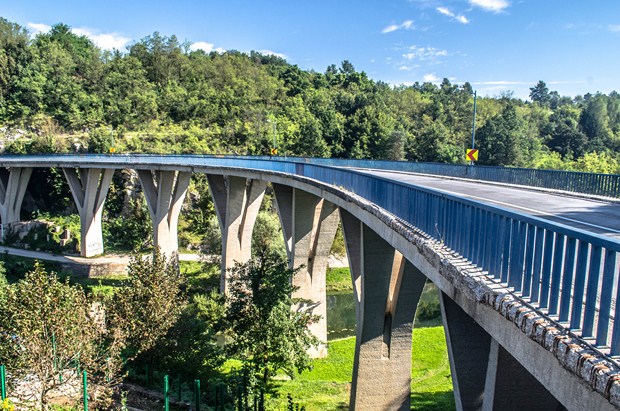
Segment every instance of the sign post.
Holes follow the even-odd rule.
[[[470,161],[473,164],[476,160],[477,162],[478,158],[479,150],[477,149],[471,148],[473,149],[467,149],[466,154],[466,160]]]

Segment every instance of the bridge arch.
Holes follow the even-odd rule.
[[[487,277],[482,270],[431,237],[361,196],[345,190],[340,186],[305,177],[302,164],[247,169],[238,166],[243,163],[213,165],[177,162],[162,162],[152,158],[140,163],[109,157],[103,159],[68,159],[16,160],[23,167],[56,165],[62,167],[103,168],[125,168],[187,172],[198,172],[264,181],[309,193],[338,207],[347,226],[347,245],[350,255],[359,257],[351,260],[359,306],[376,298],[381,302],[367,310],[382,314],[383,324],[377,328],[374,320],[370,340],[381,339],[365,356],[361,347],[356,350],[356,369],[360,369],[362,361],[367,361],[375,375],[383,375],[386,341],[385,324],[398,316],[392,311],[394,306],[383,302],[394,301],[396,283],[404,284],[422,274],[436,284],[441,291],[442,310],[447,329],[457,405],[459,409],[491,409],[498,406],[500,398],[511,393],[509,406],[520,409],[528,397],[519,390],[541,383],[551,396],[542,394],[534,398],[542,408],[560,407],[555,398],[567,409],[613,409],[620,395],[620,389],[614,377],[618,372],[605,358],[577,339],[555,327],[554,323],[514,296],[508,289]],[[368,371],[363,371],[354,382],[351,405],[357,409],[405,409],[407,405],[402,380],[386,383],[402,385],[391,394],[377,388],[376,382],[368,384]],[[381,250],[394,250],[393,255],[372,262],[382,266],[376,270],[382,278],[381,297],[374,297],[369,287],[359,287],[374,268],[365,269],[369,259],[362,254],[374,246]],[[463,345],[471,347],[472,341],[478,345],[489,345],[478,353],[469,352],[479,369],[474,370],[459,362],[459,352],[463,355]],[[473,383],[458,373],[484,376],[484,384],[477,378]],[[523,383],[510,390],[510,378],[521,375],[517,379]],[[468,321],[478,327],[458,327]],[[248,167],[254,167],[253,161],[247,161]],[[395,341],[389,336],[389,344]]]

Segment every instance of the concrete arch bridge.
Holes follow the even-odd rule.
[[[222,289],[226,290],[225,268],[249,258],[252,230],[267,184],[273,187],[291,267],[305,266],[292,280],[299,288],[298,295],[319,302],[312,310],[325,318],[325,273],[328,255],[338,223],[342,221],[356,302],[356,344],[350,408],[362,410],[410,409],[411,339],[414,315],[424,283],[429,279],[439,288],[457,409],[584,410],[616,409],[620,404],[620,325],[616,327],[619,267],[620,207],[610,199],[594,202],[578,197],[619,197],[620,176],[510,169],[389,162],[311,159],[143,155],[33,155],[0,157],[0,217],[5,228],[16,221],[33,167],[55,167],[64,171],[80,215],[83,257],[102,253],[101,212],[114,169],[132,169],[138,172],[152,218],[154,242],[169,256],[177,251],[177,222],[191,173],[206,173],[222,231],[223,250]],[[312,329],[323,341],[327,340],[325,320]],[[317,347],[316,355],[324,355],[325,347]],[[552,194],[561,189],[563,197]]]

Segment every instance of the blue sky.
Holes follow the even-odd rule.
[[[479,94],[494,96],[504,91],[513,91],[517,97],[527,98],[531,87],[539,80],[545,81],[550,89],[572,97],[579,94],[620,90],[620,1],[616,0],[333,0],[255,0],[149,1],[137,0],[81,1],[59,0],[50,1],[0,0],[0,16],[24,26],[34,33],[59,22],[67,24],[77,33],[89,36],[101,47],[125,49],[127,45],[157,31],[164,35],[176,34],[180,40],[192,43],[194,48],[217,50],[261,51],[280,55],[302,68],[324,72],[329,63],[339,65],[344,60],[350,60],[357,70],[364,71],[372,78],[396,85],[427,81],[438,82],[445,77],[458,84],[469,81]]]

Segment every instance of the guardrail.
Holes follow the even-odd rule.
[[[620,306],[614,303],[620,299],[620,288],[618,284],[620,242],[601,236],[509,210],[422,187],[357,172],[353,170],[299,161],[289,162],[256,158],[187,156],[27,156],[19,158],[0,157],[0,166],[14,162],[22,164],[50,164],[87,165],[91,164],[135,168],[155,166],[160,167],[226,167],[281,172],[303,176],[348,190],[370,201],[443,243],[488,273],[490,277],[511,287],[525,300],[566,326],[576,334],[594,341],[593,345],[614,356],[620,354],[620,323],[613,320],[620,315]],[[332,166],[339,163],[333,160]]]
[[[341,159],[305,158],[290,157],[288,161],[319,165],[360,168],[367,168],[417,173],[463,178],[485,181],[528,186],[615,198],[620,198],[620,174],[604,174],[568,171],[519,168],[432,163],[425,163],[398,161]]]

